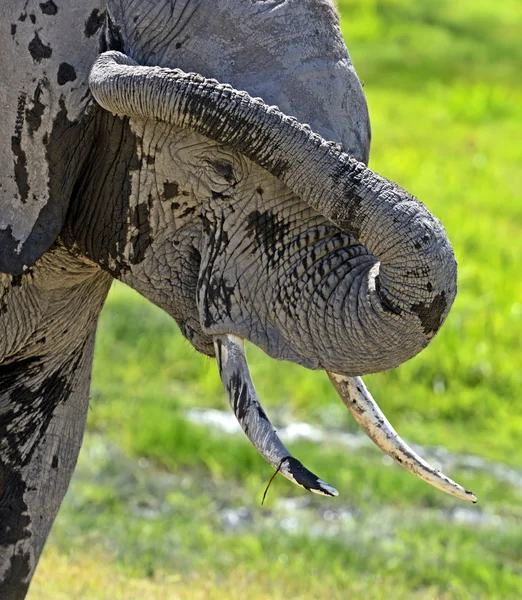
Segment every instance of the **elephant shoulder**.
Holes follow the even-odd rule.
[[[0,27],[0,168],[0,272],[19,274],[34,263],[52,244],[62,228],[69,198],[67,184],[64,180],[71,157],[73,136],[89,102],[88,81],[89,70],[99,51],[105,16],[102,0],[3,0]]]

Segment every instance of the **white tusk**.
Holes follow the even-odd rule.
[[[243,430],[249,439],[266,461],[290,481],[314,493],[327,496],[338,496],[338,491],[304,467],[300,461],[293,457],[280,440],[264,411],[257,396],[249,371],[242,338],[231,335],[214,336],[214,344],[220,375],[224,386],[227,392],[231,406]]]
[[[475,503],[477,499],[474,495],[427,463],[402,440],[386,418],[360,377],[349,377],[330,372],[327,373],[329,377],[344,403],[350,411],[354,418],[364,431],[375,443],[382,450],[406,469],[431,485],[449,494],[461,499]]]

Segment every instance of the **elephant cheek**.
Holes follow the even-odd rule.
[[[335,274],[344,275],[368,253],[357,241],[302,203],[300,199],[261,172],[255,172],[241,182],[232,198],[216,196],[201,208],[202,233],[200,249],[201,258],[197,290],[197,302],[201,329],[207,335],[231,334],[249,340],[273,358],[290,361],[312,369],[329,367],[328,354],[332,352],[331,343],[326,343],[325,327],[326,307],[322,297],[325,287],[338,284]],[[345,350],[342,344],[334,351],[342,354]]]
[[[198,285],[198,306],[201,330],[207,335],[232,334],[244,339],[251,341],[270,354],[280,345],[280,334],[274,327],[266,323],[262,326],[258,308],[251,299],[249,291],[250,285],[244,277],[233,277],[233,268],[214,263],[212,270],[203,266]]]
[[[205,335],[231,334],[250,341],[274,358],[288,360],[312,368],[318,368],[315,363],[307,360],[303,361],[301,354],[295,351],[284,333],[276,327],[271,316],[275,310],[271,305],[269,287],[264,285],[258,286],[260,280],[259,261],[255,261],[245,267],[244,256],[236,257],[227,252],[217,250],[210,242],[202,253],[202,263],[198,285],[197,301],[201,328]]]
[[[272,358],[290,361],[311,369],[322,368],[310,336],[308,327],[304,327],[298,311],[288,309],[293,298],[286,288],[293,283],[282,272],[289,267],[285,263],[280,269],[268,263],[265,255],[259,249],[253,250],[246,237],[239,241],[235,239],[229,240],[224,232],[208,236],[202,246],[202,259],[198,285],[197,299],[201,330],[207,335],[231,334],[252,342]],[[217,241],[226,239],[226,245]]]

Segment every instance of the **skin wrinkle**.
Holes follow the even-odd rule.
[[[125,134],[124,130],[120,128],[120,136],[118,142],[118,150],[113,155],[112,160],[109,164],[109,168],[102,182],[101,189],[107,186],[107,183],[111,174],[113,173],[115,169],[114,165],[119,162],[119,157],[121,153],[121,150],[124,144]],[[111,176],[110,181],[110,185],[111,193],[108,195],[113,198],[119,194],[119,190],[115,190],[115,181]],[[117,221],[120,216],[117,212],[116,206],[112,205],[113,212],[111,216],[111,220]],[[101,220],[100,215],[96,215],[96,219],[91,225],[91,227],[95,228],[97,223]]]
[[[262,212],[256,210],[249,213],[247,227],[245,233],[246,237],[253,238],[258,247],[261,252],[261,261],[268,275],[280,259],[283,246],[283,242],[288,236],[288,223],[286,219],[279,219],[272,211]]]
[[[361,340],[360,333],[361,329],[359,317],[360,312],[359,308],[360,290],[362,283],[362,277],[367,272],[366,265],[360,265],[360,269],[351,277],[351,284],[348,293],[343,295],[340,305],[340,312],[338,321],[345,330],[347,337],[353,338],[357,339],[357,350],[359,350],[363,344],[363,340]],[[349,296],[354,305],[347,308],[346,304]]]
[[[390,351],[394,345],[403,343],[403,337],[400,331],[394,326],[400,323],[400,317],[385,310],[383,310],[382,303],[378,300],[377,293],[369,291],[369,283],[367,280],[364,285],[367,291],[366,293],[370,301],[364,305],[364,313],[367,319],[367,323],[375,322],[375,328],[379,322],[385,322],[389,330],[389,337]],[[373,313],[371,310],[372,306],[374,309]]]
[[[248,275],[249,271],[253,272],[254,287],[252,296],[262,298],[264,303],[263,307],[265,312],[261,314],[262,324],[262,328],[266,331],[268,331],[270,325],[269,320],[271,312],[269,302],[269,294],[266,293],[266,287],[269,281],[269,273],[265,273],[260,271],[256,268],[256,264],[253,260],[243,271],[241,274],[248,282]],[[240,293],[242,297],[243,305],[248,305],[248,297],[243,295],[240,287]]]
[[[252,236],[252,241],[246,245],[241,243],[240,239],[244,239],[245,236],[238,237],[239,230],[243,231],[243,228],[239,218],[237,221],[238,225],[236,230],[231,230],[231,239],[235,241],[237,238],[237,245],[235,248],[230,242],[227,248],[228,251],[223,264],[223,270],[227,270],[229,261],[236,254],[236,250],[239,250],[240,254],[246,254],[246,251],[251,249],[255,245],[256,241]],[[258,267],[256,258],[253,258],[251,262],[246,264],[243,270],[244,272],[248,271],[252,267]],[[260,278],[265,275],[261,271],[259,274]],[[251,253],[251,255],[255,257],[255,254]],[[241,217],[241,212],[238,216]]]
[[[342,266],[342,264],[331,268],[330,272],[325,274],[321,280],[326,279],[329,275],[329,274]],[[303,288],[300,295],[297,303],[299,304],[300,297],[306,292],[312,291],[309,289]],[[302,279],[304,280],[309,279],[308,288],[310,287],[310,281],[313,285],[313,279],[306,277],[303,274]],[[314,308],[313,303],[308,303],[309,309],[308,307],[308,312]],[[315,264],[310,265],[306,272],[313,271],[313,266],[314,268]],[[313,294],[309,293],[306,297],[314,298]],[[297,321],[297,326],[300,327],[300,321]],[[318,338],[319,340],[319,335]]]
[[[195,7],[191,15],[185,20],[185,24],[182,24],[183,19],[186,10],[190,2],[187,0],[184,5],[180,14],[176,21],[174,23],[174,28],[170,33],[167,28],[166,31],[172,35],[171,42],[182,33],[186,26],[200,6],[196,3]],[[167,40],[170,38],[167,34],[157,42],[164,48],[168,46]],[[175,6],[171,5],[171,16],[172,18]],[[176,28],[179,24],[182,28],[178,31],[176,31]],[[155,48],[153,45],[152,51],[155,52]],[[160,25],[160,29],[166,29]],[[192,0],[192,5],[195,2]]]
[[[335,335],[338,343],[332,347],[337,349],[342,354],[344,346],[344,340],[339,338],[341,326],[345,329],[345,339],[349,337],[357,337],[358,332],[355,323],[353,323],[352,314],[356,315],[356,311],[347,310],[345,304],[347,295],[343,295],[341,302],[333,303],[333,308],[335,312],[335,305],[338,304],[339,308],[337,315],[337,319],[334,319],[336,326],[331,328]],[[338,279],[338,284],[335,286],[331,286],[331,292],[327,299],[326,305],[330,304],[330,299],[334,294],[339,293],[339,287],[342,285],[347,287],[350,283],[350,292],[356,280],[364,273],[367,268],[365,256],[356,257],[355,266],[351,260],[350,266],[346,265],[348,272],[344,274],[342,279]],[[352,323],[352,327],[348,327],[347,320]],[[324,352],[332,352],[328,348],[324,348]],[[318,336],[320,340],[323,336]],[[357,299],[359,294],[356,294]]]
[[[365,307],[365,314],[368,322],[375,322],[375,328],[378,324],[377,319],[385,319],[390,330],[390,338],[394,342],[400,342],[402,336],[400,333],[400,329],[396,329],[396,335],[393,335],[394,323],[400,325],[400,316],[385,310],[383,313],[382,304],[378,298],[377,293],[378,292],[370,291],[368,283],[365,284],[368,289],[367,295],[369,300]]]
[[[223,213],[220,216],[220,226],[217,228],[218,236],[216,244],[215,244],[217,249],[222,247],[223,243],[224,235],[223,237],[224,220]],[[221,273],[219,283],[219,288],[224,290],[225,286],[225,281],[223,273]],[[219,306],[215,307],[219,310]]]
[[[150,157],[154,157],[155,161],[155,156],[157,152],[157,146],[153,142],[156,136],[156,131],[159,125],[160,125],[158,121],[156,121],[153,127],[153,131],[150,139],[148,148],[147,149],[146,156]],[[153,171],[153,184],[158,198],[162,198],[162,193],[160,189],[160,185],[158,183],[157,171],[155,168]],[[160,202],[159,205],[162,209],[164,203]],[[173,226],[176,226],[175,222]]]
[[[97,222],[103,222],[101,215],[102,205],[98,202],[94,202],[94,212],[87,213],[87,218],[91,220],[86,223],[87,227],[87,230],[95,230]],[[117,160],[117,153],[114,153],[110,167],[106,172],[103,181],[102,179],[101,190],[106,186],[109,175],[113,170],[114,165]],[[116,143],[120,149],[122,145],[123,135],[123,130],[121,130],[120,140]],[[94,249],[90,246],[88,246],[90,256],[95,255]],[[93,241],[87,235],[87,240],[89,244]],[[112,131],[114,129],[113,122],[112,120],[111,127]],[[112,216],[116,218],[116,215]],[[111,133],[111,139],[112,137],[112,132]]]
[[[260,281],[264,281],[264,276],[258,280],[260,284],[262,282]],[[240,295],[241,293],[241,287],[239,286],[238,285],[239,289]],[[232,253],[231,253],[228,255],[232,256]],[[254,290],[254,295],[256,292],[256,290]],[[248,268],[248,267],[247,265],[247,269],[244,270],[247,270]],[[239,223],[239,220],[238,221]]]
[[[90,167],[91,172],[81,178],[87,184],[80,189],[73,202],[73,215],[79,220],[68,234],[74,239],[81,239],[81,245],[85,244],[87,254],[102,261],[106,267],[116,272],[123,267],[123,256],[119,257],[117,253],[124,251],[120,239],[126,234],[122,229],[128,222],[121,212],[127,185],[127,172],[124,165],[135,168],[137,164],[135,140],[126,126],[128,120],[122,121],[116,118],[103,115],[99,122],[101,127],[108,126],[113,135],[110,146],[102,141],[107,139],[107,133],[99,133],[99,155]],[[90,174],[107,169],[97,185]],[[89,200],[93,193],[97,201]],[[107,247],[103,252],[101,244],[105,244]],[[120,223],[117,232],[114,226]],[[104,200],[98,199],[101,194]],[[110,196],[112,201],[107,201]],[[124,179],[120,178],[124,173]],[[124,155],[119,154],[123,151]]]
[[[352,323],[352,327],[350,329],[350,334],[352,338],[358,338],[357,351],[359,355],[362,348],[365,348],[364,341],[368,337],[365,326],[361,319],[361,310],[360,306],[362,297],[361,290],[363,286],[363,279],[368,271],[362,267],[360,272],[354,275],[352,285],[350,289],[355,299],[354,304],[354,309],[348,313],[350,322]],[[347,293],[343,299],[343,304],[346,304],[348,295]],[[364,332],[362,336],[360,332]],[[366,355],[370,354],[366,351]]]
[[[310,296],[313,292],[317,290],[322,282],[330,278],[330,277],[337,269],[332,269],[317,282],[317,285],[312,277],[306,282],[300,295],[301,297],[305,291],[307,292],[308,304],[306,312],[306,321],[314,347],[321,353],[329,352],[330,351],[323,342],[323,338],[315,326],[317,323],[317,318],[310,318],[310,314],[313,310],[314,313],[319,313],[317,303]],[[325,343],[330,347],[330,339]],[[335,329],[333,335],[335,338]],[[331,331],[330,336],[332,335]]]
[[[244,230],[244,226],[242,217],[246,217],[247,204],[242,207],[234,206],[234,212],[236,215],[236,220],[237,225],[236,229],[230,229],[230,239],[235,241],[237,239],[237,244],[235,247],[229,244],[228,248],[229,252],[227,254],[231,257],[235,254],[237,249],[241,246],[242,254],[246,254],[246,251],[251,249],[257,241],[253,238],[247,245],[241,245],[241,240],[243,236],[238,237],[238,233]],[[228,258],[225,258],[224,268],[228,267]],[[247,266],[251,266],[254,262]],[[255,197],[253,194],[251,198]]]
[[[45,300],[38,301],[31,292],[31,287],[27,285],[28,280],[24,279],[21,286],[13,289],[11,283],[10,279],[7,275],[0,274],[0,286],[3,282],[4,288],[2,299],[6,308],[11,307],[10,296],[16,298],[14,304],[16,307],[21,306],[20,299],[26,297],[26,307],[23,311],[16,308],[0,315],[0,324],[2,329],[5,333],[0,339],[0,357],[4,357],[8,359],[15,354],[27,341],[31,334],[31,327],[38,324],[40,320],[42,311],[46,309]],[[14,322],[10,321],[14,318]]]
[[[334,243],[337,238],[340,244],[342,240],[340,235],[347,235],[337,229],[332,228],[331,224],[325,221],[321,224],[313,225],[311,228],[304,231],[290,242],[287,247],[287,253],[285,256],[285,263],[289,267],[285,270],[287,271],[294,267],[295,263],[286,263],[287,259],[298,254],[298,250],[302,248],[307,243],[312,243],[318,246],[313,250],[317,253],[320,248],[330,243]],[[312,232],[316,232],[320,229],[325,229],[328,231],[322,235],[311,240],[306,239],[310,234]],[[342,243],[342,246],[347,248],[355,245],[351,243]],[[299,241],[304,235],[303,244]],[[350,240],[349,236],[346,237]]]
[[[319,283],[329,278],[331,274],[336,275],[338,271],[345,267],[349,269],[349,273],[355,275],[354,270],[359,268],[359,265],[366,267],[370,257],[366,254],[357,254],[348,251],[353,247],[348,248],[343,248],[338,251],[341,254],[342,249],[347,256],[346,260],[334,266],[326,273],[324,275]],[[347,287],[351,279],[346,279],[345,275],[338,282],[342,281]],[[334,291],[333,287],[327,299],[324,299],[325,304],[328,304],[328,301]],[[316,298],[314,294],[313,298]]]
[[[247,250],[251,250],[253,246],[254,246],[256,242],[255,238],[252,237],[250,242],[245,247],[244,243],[241,247],[242,253],[245,254]],[[251,263],[247,264],[247,267],[249,267],[255,263],[257,259],[254,257]],[[285,196],[288,197],[288,191],[283,191],[282,195],[279,198],[281,198]],[[289,230],[287,233],[289,238],[291,233],[293,234],[293,230]],[[233,232],[232,240],[237,232],[237,230]],[[243,210],[243,214],[247,211],[246,206]],[[238,229],[240,229],[242,225],[238,225]],[[271,210],[271,208],[267,207],[266,210]],[[278,201],[278,197],[274,198]],[[287,268],[291,268],[290,264]],[[238,224],[240,221],[238,218]],[[294,199],[295,197],[291,198]],[[256,206],[257,209],[257,203]]]
[[[333,266],[331,263],[334,262],[334,258],[339,255],[341,259],[340,250],[337,251],[334,251],[329,254],[328,259],[330,264],[328,266],[329,270],[322,275],[316,285],[314,275],[319,273],[315,267],[317,263],[310,264],[301,278],[303,281],[303,287],[297,300],[298,305],[305,304],[301,302],[301,298],[305,292],[306,293],[306,297],[309,301],[309,307],[313,305],[312,301],[315,297],[312,293],[312,289],[307,289],[307,287],[314,286],[315,288],[319,287],[319,284],[328,278],[332,272],[334,272],[345,263]],[[351,262],[351,258],[347,261],[347,262]]]
[[[339,284],[342,280],[338,274],[338,283],[336,286],[332,286],[330,292],[327,297],[325,303],[325,311],[327,318],[334,319],[335,317],[335,305],[330,300],[331,298],[339,287]],[[342,326],[338,328],[336,326],[331,334],[335,342],[336,347],[341,348],[343,347],[343,341],[340,335]]]
[[[370,300],[367,302],[361,303],[361,313],[358,315],[360,324],[363,329],[369,329],[371,325],[374,328],[379,326],[379,323],[385,322],[390,332],[388,337],[393,343],[393,333],[391,332],[393,325],[389,322],[394,320],[392,315],[384,311],[381,304],[374,305],[374,313],[371,312],[373,294],[370,294],[369,289],[369,279],[370,273],[369,270],[361,280],[361,289],[365,292],[364,296]],[[368,347],[368,355],[375,351],[374,347]],[[376,314],[379,318],[374,318]],[[361,292],[361,297],[364,295]]]
[[[131,241],[133,234],[136,234],[136,231],[132,231],[131,227],[130,210],[127,215],[127,237],[124,252],[125,257],[128,262],[132,255],[134,259],[134,248],[131,248]],[[139,162],[137,172],[137,185],[139,190],[141,187],[140,182],[141,176],[143,169],[143,162],[142,155],[140,156],[138,152],[138,158]],[[140,146],[144,141],[136,135],[136,152]],[[130,204],[130,208],[136,208],[139,204],[134,204],[132,207]],[[141,233],[137,229],[137,235],[139,239]],[[118,219],[117,214],[113,218]],[[147,215],[147,219],[149,219],[151,215]],[[132,194],[132,188],[131,190],[131,196]],[[133,185],[131,182],[131,186]]]
[[[348,252],[350,248],[354,248],[358,246],[346,245],[344,244],[342,239],[339,239],[339,245],[335,242],[335,238],[339,235],[340,232],[336,232],[326,237],[326,236],[316,241],[314,249],[319,255],[316,260],[309,264],[307,266],[306,270],[301,273],[298,277],[303,278],[306,273],[311,270],[324,259],[334,253],[336,253],[341,250]],[[290,264],[287,257],[284,262],[285,266],[288,265],[283,273],[286,274],[291,270],[293,271],[294,265],[302,260],[301,256],[297,251],[295,254],[296,258],[296,262]],[[328,246],[333,243],[333,248]],[[325,252],[321,251],[324,246]]]
[[[176,22],[172,31],[162,26],[160,14],[157,18],[157,26],[153,23],[149,25],[148,31],[151,32],[156,31],[157,35],[151,35],[147,46],[150,46],[145,57],[144,63],[148,64],[150,60],[154,60],[157,56],[157,48],[163,48],[169,45],[168,39],[170,38],[170,44],[177,36],[174,28],[179,24],[179,20]]]
[[[389,339],[390,351],[392,351],[394,346],[400,346],[407,342],[399,328],[393,326],[399,324],[400,320],[397,316],[387,312],[383,312],[381,304],[376,298],[374,293],[369,294],[370,304],[364,304],[364,313],[367,318],[366,323],[370,323],[372,320],[378,323],[386,321],[386,325],[389,330]],[[373,313],[369,310],[372,305],[376,309]],[[367,282],[365,282],[365,286],[367,287]]]
[[[280,282],[289,279],[286,277],[290,270],[296,263],[300,261],[301,257],[296,251],[295,256],[295,262],[291,264],[288,259],[284,260],[283,264],[288,264],[288,268],[282,273],[280,267],[278,270],[278,276],[277,280]],[[311,264],[306,272],[300,275],[300,279],[304,279],[305,273],[315,267],[319,263],[319,259],[312,264]],[[281,291],[288,287],[292,284],[290,282],[285,285],[280,285]],[[295,304],[298,304],[298,298],[295,298]],[[332,249],[332,252],[335,252],[339,249]]]

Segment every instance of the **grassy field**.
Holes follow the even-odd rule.
[[[352,436],[332,435],[320,443],[304,439],[288,443],[303,462],[339,489],[341,496],[333,501],[309,495],[277,477],[263,507],[259,501],[272,472],[243,437],[195,422],[191,408],[228,410],[214,362],[195,353],[166,316],[124,286],[114,287],[102,315],[97,345],[88,432],[75,479],[61,510],[29,595],[32,600],[87,599],[387,599],[434,599],[519,598],[522,594],[522,355],[522,169],[521,0],[487,1],[339,0],[343,31],[368,98],[373,127],[371,166],[417,195],[442,220],[454,245],[459,265],[459,294],[445,327],[426,351],[398,369],[365,379],[396,429],[409,441],[425,446],[424,453],[479,497],[479,504],[471,507],[439,493],[392,464],[362,438],[323,374],[272,361],[255,348],[249,348],[253,379],[274,422],[280,425],[296,421]]]

